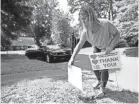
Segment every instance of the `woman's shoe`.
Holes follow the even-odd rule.
[[[95,89],[99,89],[101,84],[99,81],[93,88]]]
[[[105,93],[100,91],[94,98],[101,98],[105,96]]]

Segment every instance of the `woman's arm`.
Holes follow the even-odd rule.
[[[83,31],[81,35],[80,40],[76,46],[70,59],[69,64],[69,65],[73,64],[73,62],[76,56],[80,50],[83,46],[87,39],[86,35],[86,31]]]
[[[118,30],[116,33],[116,34],[113,35],[113,39],[110,44],[110,47],[113,49],[118,42],[120,38],[120,34]]]
[[[106,53],[104,54],[109,54],[114,48],[115,46],[118,42],[120,37],[120,33],[117,31],[115,35],[114,35],[109,47],[106,48]]]
[[[106,54],[108,54],[113,50],[115,46],[118,42],[120,37],[120,34],[118,30],[112,23],[108,22],[109,32],[111,36],[112,34],[113,38],[110,44],[106,49]]]

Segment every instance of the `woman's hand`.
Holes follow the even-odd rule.
[[[109,54],[113,49],[114,48],[108,47],[107,46],[105,54]]]
[[[71,58],[68,63],[68,66],[70,66],[74,64],[74,60]]]

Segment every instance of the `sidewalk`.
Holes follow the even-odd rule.
[[[23,50],[19,51],[0,51],[0,54],[14,54],[25,55],[25,51]]]
[[[114,73],[110,73],[109,79],[112,80],[114,81],[112,83],[121,88],[132,91],[137,92],[139,92],[138,89],[138,57],[133,57],[125,55],[124,51],[127,49],[129,48],[127,48],[121,48],[123,49],[119,49],[120,55],[121,57],[122,67],[121,71],[118,71]],[[79,53],[79,54],[83,54],[87,55],[93,51],[93,49],[91,48],[86,48],[82,49]],[[133,53],[132,51],[131,53],[129,55]],[[129,49],[133,50],[131,49],[133,48],[130,48]]]

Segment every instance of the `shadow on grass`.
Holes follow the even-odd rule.
[[[68,62],[70,60],[68,59],[64,58],[66,59],[58,59],[53,61],[52,63],[57,63]]]
[[[69,58],[58,58],[60,59],[55,59],[50,62],[51,63],[57,63],[68,62],[69,60]],[[33,60],[37,60],[45,62],[47,62],[46,59],[41,57],[42,58],[32,57],[28,57],[28,59]]]
[[[138,47],[133,47],[135,48],[126,49],[123,53],[128,57],[138,57]]]
[[[90,97],[86,97],[78,96],[78,99],[82,101],[84,103],[91,103],[92,104],[92,103],[96,104],[96,100],[91,98],[91,95]]]
[[[82,97],[82,96],[78,98],[81,100],[85,103],[96,103],[98,99],[99,100],[103,100],[101,101],[105,100],[104,101],[108,99],[106,98],[108,98],[118,103],[138,103],[138,93],[128,91],[124,90],[126,91],[113,91],[109,89],[107,89],[107,92],[105,96],[101,98],[93,99],[92,100],[90,95],[90,97]]]
[[[82,81],[84,82],[85,81],[89,81],[87,80],[91,81],[89,80],[96,81],[97,81],[97,78],[95,77],[93,72],[83,72],[82,75]],[[60,80],[64,81],[68,81],[68,69],[67,72],[64,76],[61,76],[49,77],[56,81]],[[114,80],[109,79],[108,81],[110,82],[114,82]]]
[[[138,93],[129,91],[128,90],[120,91],[113,91],[109,89],[107,89],[107,92],[106,97],[107,97],[119,103],[138,103]]]
[[[1,56],[1,60],[8,60],[12,59],[10,60],[14,59],[25,58],[25,56],[24,55],[12,54],[14,55],[8,54],[4,54],[2,55]]]

